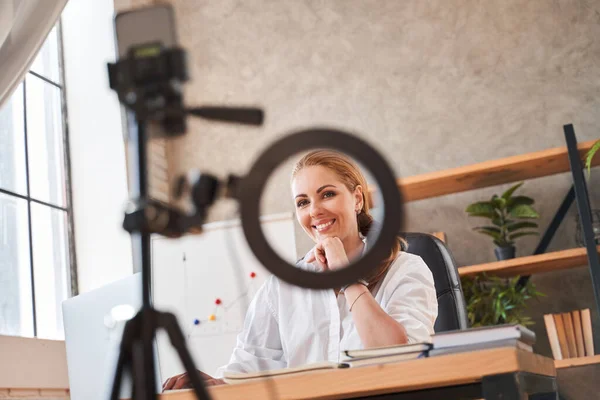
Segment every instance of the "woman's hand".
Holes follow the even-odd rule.
[[[192,388],[191,382],[187,372],[172,377],[168,379],[164,382],[162,387],[163,391],[168,390],[174,390],[181,389]],[[211,386],[225,384],[225,382],[221,379],[216,379],[205,373],[198,371],[202,379],[205,386]]]
[[[334,270],[342,268],[348,265],[349,261],[342,242],[338,237],[328,237],[318,243],[314,246],[307,259],[306,262],[311,263],[316,261],[319,266],[324,270]]]

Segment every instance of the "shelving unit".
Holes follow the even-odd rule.
[[[469,276],[484,272],[499,276],[521,276],[520,283],[525,283],[531,274],[573,268],[588,264],[597,308],[600,313],[600,246],[596,245],[592,228],[592,219],[588,193],[581,160],[597,140],[577,143],[573,126],[569,124],[563,127],[566,146],[484,162],[476,164],[399,179],[397,183],[405,202],[409,202],[493,186],[568,172],[572,174],[573,184],[541,239],[533,255],[503,261],[460,267],[459,271],[460,277]],[[576,201],[580,218],[585,247],[546,253],[548,246],[561,222],[574,201]],[[587,362],[600,356],[594,356],[581,361],[565,360],[567,366],[574,362]],[[592,166],[600,165],[600,155],[593,159]],[[370,188],[369,193],[373,193],[374,189]]]
[[[573,268],[582,266],[587,264],[587,253],[586,248],[571,249],[541,254],[516,258],[508,260],[475,265],[462,267],[458,269],[460,276],[470,276],[485,272],[490,275],[502,276],[504,277],[520,275],[531,275],[537,273]],[[600,246],[598,246],[596,251],[600,252]]]
[[[570,171],[570,166],[568,156],[568,151],[566,147],[561,147],[515,156],[509,157],[451,169],[418,175],[411,177],[397,179],[398,186],[402,193],[404,201],[408,202],[430,198],[523,180],[537,178]],[[579,153],[582,158],[596,141],[588,141],[577,145]],[[600,165],[600,157],[595,157],[593,165]]]
[[[574,186],[566,197],[534,255],[503,261],[470,266],[460,267],[458,272],[462,277],[484,272],[500,276],[527,275],[535,273],[578,267],[589,263],[597,304],[600,299],[600,264],[598,254],[600,248],[592,244],[582,248],[545,253],[548,244],[570,205],[576,199],[583,224],[584,234],[587,238],[586,243],[592,243],[593,239],[591,232],[591,219],[587,189],[582,172],[582,159],[597,140],[577,143],[572,125],[564,125],[566,147],[554,148],[480,163],[446,170],[423,174],[411,177],[398,179],[397,183],[405,202],[420,200],[439,196],[540,177],[572,171]],[[592,166],[600,165],[600,156],[594,158]]]

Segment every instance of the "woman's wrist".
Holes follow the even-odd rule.
[[[362,284],[358,283],[354,283],[346,288],[344,291],[344,294],[348,303],[352,304],[356,298],[365,292],[368,292],[369,290],[367,287]]]
[[[350,287],[354,285],[361,285],[365,287],[368,287],[368,282],[362,279],[359,279],[358,281],[348,284],[340,289],[340,292],[343,293]]]

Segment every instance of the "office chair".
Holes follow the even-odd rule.
[[[434,326],[435,332],[438,332],[468,328],[468,323],[466,306],[455,261],[445,244],[437,238],[431,235],[423,233],[414,233],[402,233],[400,236],[404,238],[408,244],[408,248],[406,252],[420,256],[431,270],[435,282],[438,304],[438,316]]]

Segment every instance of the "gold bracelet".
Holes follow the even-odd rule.
[[[367,290],[366,290],[358,296],[356,298],[353,302],[349,309],[350,313],[351,312],[354,305],[359,298],[363,295],[369,291]]]

